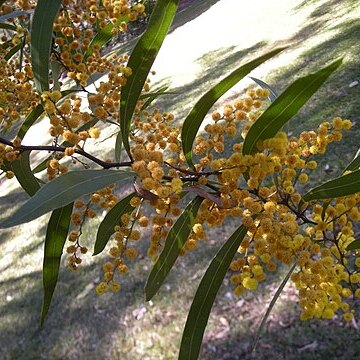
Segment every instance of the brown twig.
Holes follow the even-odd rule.
[[[36,150],[39,151],[45,151],[60,152],[64,153],[67,148],[62,146],[44,145],[39,146],[35,145],[27,146],[29,145],[21,145],[17,147],[10,141],[0,137],[0,143],[10,146],[15,149],[21,151],[19,152]],[[122,167],[131,166],[132,162],[131,161],[123,162],[107,162],[100,159],[88,153],[80,148],[75,148],[74,152],[87,158],[97,164],[106,169],[117,167]]]

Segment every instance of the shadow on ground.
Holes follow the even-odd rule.
[[[246,63],[249,57],[253,58],[252,54],[261,52],[266,46],[266,42],[261,42],[249,48],[240,50],[233,46],[219,49],[208,53],[197,61],[201,66],[200,72],[195,80],[181,87],[171,88],[175,95],[158,98],[155,105],[161,109],[169,109],[168,111],[176,112],[178,121],[182,122],[195,104],[197,100],[215,85],[219,80],[224,78],[229,72],[234,70],[241,65]],[[165,84],[172,79],[163,79],[159,85]]]
[[[344,138],[340,143],[332,145],[332,150],[327,157],[328,161],[335,162],[338,167],[343,167],[352,159],[358,147],[358,141],[360,134],[360,119],[359,86],[348,86],[360,78],[360,59],[358,55],[360,51],[360,24],[357,19],[344,21],[340,24],[331,25],[332,14],[336,11],[335,5],[339,3],[331,0],[314,12],[302,30],[291,39],[295,46],[301,46],[302,42],[316,35],[320,29],[326,29],[333,35],[321,43],[313,46],[303,52],[297,60],[286,68],[278,69],[274,75],[269,77],[269,83],[280,92],[294,79],[319,70],[339,58],[343,57],[343,64],[326,82],[319,90],[316,95],[316,99],[311,98],[301,111],[289,122],[289,127],[295,134],[299,134],[302,130],[315,128],[323,121],[330,120],[336,116],[352,119],[354,125],[350,132],[344,134]],[[348,7],[355,2],[348,1]],[[337,155],[342,153],[342,159]]]
[[[95,297],[93,290],[96,282],[100,281],[102,260],[81,267],[80,274],[72,273],[62,267],[58,284],[46,323],[42,329],[38,328],[42,298],[42,276],[40,271],[33,271],[21,276],[14,276],[0,282],[0,318],[0,341],[4,359],[30,359],[34,358],[69,359],[87,358],[92,359],[146,359],[175,358],[182,329],[192,296],[206,266],[215,252],[215,247],[207,247],[191,254],[177,264],[160,293],[154,300],[154,307],[149,304],[143,305],[143,288],[150,264],[144,259],[132,267],[122,293],[113,296]],[[311,359],[336,358],[356,359],[360,350],[358,331],[338,320],[324,322],[312,321],[301,324],[293,315],[293,301],[286,304],[282,310],[284,317],[270,322],[254,356],[250,354],[251,346],[256,328],[255,324],[261,317],[251,315],[254,307],[253,297],[234,307],[234,300],[224,301],[221,297],[226,291],[223,287],[214,308],[206,336],[201,359]],[[296,77],[316,70],[340,56],[345,55],[344,65],[326,84],[320,91],[317,101],[311,101],[291,123],[292,131],[297,132],[305,127],[310,128],[329,117],[342,114],[356,122],[353,134],[345,139],[351,143],[345,148],[334,148],[332,157],[340,156],[350,158],[358,143],[360,119],[359,88],[347,86],[354,80],[359,79],[359,49],[360,27],[357,21],[348,21],[330,28],[334,31],[333,37],[303,53],[296,62],[285,69],[278,69],[269,81],[278,90],[282,90]],[[173,109],[181,109],[179,118],[183,119],[193,104],[188,104],[188,99],[197,100],[217,79],[233,69],[239,61],[250,53],[262,50],[266,44],[260,43],[248,49],[224,48],[203,57],[200,61],[203,71],[193,83],[172,91],[178,92],[173,101]],[[329,17],[339,2],[329,1],[314,11],[302,30],[291,39],[295,47],[325,27],[332,27]],[[7,204],[22,202],[28,197],[15,192],[0,198],[0,211],[3,215]],[[141,353],[137,352],[141,335],[148,339],[155,328],[161,336]],[[33,254],[43,242],[36,242],[19,250],[19,257]],[[0,246],[14,237],[12,230],[1,230]],[[221,317],[225,318],[232,330],[221,337],[217,334],[225,327],[218,321]],[[145,308],[150,317],[146,320],[133,312]],[[336,166],[340,167],[348,159],[339,159]],[[350,7],[355,1],[345,1],[346,6]],[[217,1],[202,2],[210,6]],[[38,234],[43,235],[45,229],[41,228]],[[162,335],[168,343],[161,343]],[[161,108],[163,99],[156,103]],[[258,307],[262,310],[264,306],[259,303]],[[224,238],[217,234],[213,238]]]

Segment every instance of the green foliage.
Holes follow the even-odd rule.
[[[131,183],[136,174],[129,170],[133,164],[135,168],[129,142],[135,135],[132,130],[138,110],[147,110],[158,97],[174,94],[165,86],[154,92],[144,93],[144,84],[172,22],[178,7],[179,0],[159,0],[154,8],[146,31],[140,38],[132,52],[127,65],[132,71],[121,91],[118,124],[106,118],[102,123],[118,125],[121,129],[117,133],[114,152],[116,163],[97,162],[103,169],[91,169],[71,171],[56,178],[41,186],[34,174],[46,169],[49,160],[54,159],[53,153],[32,170],[29,155],[40,147],[13,146],[21,155],[10,165],[21,186],[32,197],[8,218],[0,224],[0,228],[7,228],[28,222],[52,211],[45,239],[43,274],[44,297],[41,319],[42,325],[49,309],[58,278],[60,261],[69,230],[74,201],[84,195],[88,195],[113,183]],[[232,205],[222,207],[227,197],[221,198],[222,183],[215,181],[200,182],[205,174],[220,178],[229,168],[207,173],[195,168],[193,161],[193,143],[206,115],[219,98],[253,70],[285,49],[277,48],[240,66],[204,94],[198,101],[183,122],[180,144],[189,168],[166,164],[175,172],[176,177],[160,175],[159,179],[168,181],[166,189],[171,189],[172,194],[179,194],[171,180],[179,180],[186,190],[197,195],[186,207],[167,233],[164,246],[151,271],[145,287],[145,297],[148,302],[157,293],[176,261],[194,227],[196,216],[203,202],[208,201],[220,211],[230,210]],[[270,92],[271,106],[252,124],[243,144],[242,155],[250,155],[258,152],[259,142],[274,137],[289,120],[294,116],[329,77],[343,63],[341,59],[314,73],[297,80],[278,96],[273,88],[261,80],[251,77],[255,82]],[[203,336],[214,301],[228,269],[245,236],[253,230],[246,227],[242,225],[226,240],[208,267],[195,294],[188,316],[181,343],[179,359],[198,359]],[[62,2],[39,0],[32,20],[30,49],[35,85],[39,93],[49,90],[51,64],[53,90],[60,90],[61,62],[50,60],[50,53],[53,48],[53,24]],[[128,213],[134,224],[139,214],[134,214],[131,201],[135,196],[155,202],[162,197],[134,183],[136,191],[123,198],[110,210],[99,225],[93,255],[101,254],[114,232],[116,226],[122,225],[122,216]],[[360,192],[359,151],[344,171],[353,171],[311,189],[302,199],[307,202],[342,197]],[[84,55],[85,60],[94,53],[94,46],[101,48],[113,38],[113,31],[120,22],[130,20],[126,16],[117,18],[117,24],[107,23],[105,27],[95,26],[96,33]],[[28,131],[44,112],[45,105],[39,103],[26,117],[17,134],[18,140],[22,140]],[[281,284],[272,301],[259,329],[260,333],[275,303],[294,269],[294,264]],[[304,223],[313,223],[288,202],[292,192],[288,191],[281,199]],[[74,147],[73,152],[93,158],[78,145],[65,141],[53,151],[65,151],[63,147]],[[94,115],[91,120],[73,131],[77,133],[88,130],[99,121]],[[25,42],[20,43],[9,50],[4,59],[8,60],[19,51],[23,51]],[[347,245],[347,250],[355,250],[360,248],[359,238]],[[123,147],[132,161],[127,163],[120,162]],[[72,89],[61,92],[62,99],[79,89]],[[322,219],[324,219],[330,202],[324,201]],[[12,25],[1,23],[0,29],[15,30]],[[253,187],[247,194],[259,195],[259,188]],[[259,202],[266,203],[273,194],[259,198]],[[127,167],[127,171],[107,169],[110,167]],[[247,182],[250,178],[250,171],[245,171],[243,176]],[[14,145],[6,139],[2,142],[9,146]],[[138,109],[139,100],[145,100]],[[149,163],[145,171],[151,172]],[[147,1],[147,5],[151,6],[153,2]],[[58,146],[58,134],[55,141]],[[8,19],[3,16],[0,21]],[[0,105],[6,107],[6,102]]]
[[[22,206],[16,210],[12,217],[0,223],[0,228],[6,228],[25,223],[37,218],[53,210],[67,205],[83,195],[91,193],[112,183],[120,182],[127,182],[135,176],[130,172],[107,170],[79,170],[66,173],[43,186],[39,191]]]
[[[258,151],[256,146],[257,146],[258,141],[267,139],[273,137],[302,107],[327,79],[342,63],[342,59],[340,59],[326,67],[315,73],[299,79],[290,85],[269,107],[260,117],[250,129],[246,137],[243,147],[243,154],[251,154]]]
[[[6,23],[0,23],[0,28],[10,30],[16,31],[16,26]]]
[[[192,146],[197,133],[206,115],[215,102],[238,82],[254,69],[267,60],[273,57],[285,49],[286,48],[278,48],[260,57],[241,66],[217,84],[204,95],[203,95],[190,112],[186,119],[184,120],[181,137],[183,151],[189,166],[193,168],[192,155]]]
[[[163,42],[177,10],[178,0],[159,0],[154,9],[148,24],[147,30],[140,38],[132,52],[128,62],[128,66],[133,72],[132,76],[127,80],[126,84],[122,89],[121,93],[120,116],[120,123],[123,145],[131,159],[129,140],[129,136],[132,118],[135,107],[153,63]]]
[[[43,114],[44,110],[42,105],[40,104],[39,104],[31,111],[25,119],[20,128],[18,132],[17,137],[22,140],[26,134],[27,132],[39,117]]]
[[[240,226],[231,236],[221,248],[212,261],[206,271],[200,283],[192,303],[187,319],[184,330],[180,348],[179,359],[184,360],[197,359],[200,351],[203,335],[207,324],[211,309],[219,289],[222,283],[230,264],[248,230],[244,226]]]
[[[32,23],[31,38],[31,58],[36,88],[37,88],[39,92],[49,90],[49,59],[52,41],[52,36],[53,24],[62,2],[61,0],[54,0],[50,2],[46,0],[38,0]]]
[[[322,199],[335,198],[344,196],[354,194],[360,191],[360,169],[351,173],[341,176],[337,178],[324,183],[320,186],[316,187],[303,196],[304,201],[309,201],[313,200]]]
[[[195,222],[196,214],[204,198],[197,196],[189,203],[170,230],[165,242],[165,245],[158,259],[154,265],[151,271],[145,287],[145,292],[146,300],[149,301],[157,292],[163,283],[166,277],[173,266],[181,251]]]
[[[46,233],[45,242],[43,266],[43,290],[44,290],[42,311],[41,316],[41,325],[43,325],[51,303],[52,298],[56,285],[58,277],[61,257],[66,239],[68,234],[73,206],[73,202],[61,208],[59,208],[53,211],[48,224]]]
[[[24,190],[32,197],[40,188],[39,182],[38,181],[33,174],[30,167],[30,161],[29,157],[31,152],[29,151],[23,151],[19,159],[12,163],[12,169],[17,179]]]
[[[296,263],[294,264],[293,264],[288,272],[282,281],[276,292],[271,300],[271,301],[262,320],[255,336],[254,344],[253,347],[253,351],[255,350],[265,325],[270,315],[272,310],[281,294],[285,286],[290,278],[296,267]]]
[[[360,249],[360,238],[358,239],[356,239],[347,246],[347,250],[349,251],[353,250],[357,250]]]
[[[122,145],[122,136],[121,131],[119,131],[116,137],[115,148],[115,160],[118,162],[120,162],[121,157]]]
[[[107,214],[104,218],[99,226],[96,238],[93,255],[96,255],[102,252],[109,240],[111,236],[115,231],[114,228],[119,222],[119,220],[123,214],[131,213],[134,208],[130,205],[130,201],[135,195],[135,193],[131,193],[116,204]]]
[[[360,168],[360,148],[355,155],[353,159],[349,164],[344,170],[344,172],[347,171],[352,171],[356,170]]]
[[[112,32],[121,22],[125,22],[129,21],[127,16],[122,16],[117,19],[117,23],[116,24],[108,23],[104,28],[100,28],[98,27],[96,35],[94,37],[91,42],[87,51],[85,52],[84,57],[86,60],[92,54],[95,46],[97,46],[101,48],[110,40],[111,40],[113,36]]]
[[[8,61],[9,60],[21,49],[23,48],[23,43],[21,43],[17,45],[12,48],[4,57],[4,59]]]

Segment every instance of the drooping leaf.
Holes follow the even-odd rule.
[[[247,229],[241,225],[231,236],[221,248],[211,262],[202,279],[197,290],[190,309],[185,326],[182,338],[179,355],[179,360],[193,360],[197,359],[199,354],[204,332],[207,324],[211,309],[217,294],[232,260],[236,253],[241,243],[247,232]]]
[[[351,171],[358,170],[360,167],[360,148],[359,148],[353,159],[349,165],[345,168],[343,172],[347,171]]]
[[[106,44],[114,35],[112,34],[112,30],[113,30],[118,27],[118,26],[121,22],[126,21],[127,23],[128,18],[127,14],[126,16],[122,16],[117,19],[117,23],[115,24],[109,23],[103,28],[98,27],[97,32],[93,39],[92,39],[90,43],[87,51],[85,52],[84,57],[85,60],[90,56],[92,55],[95,45],[96,46],[100,48]]]
[[[0,28],[10,30],[16,31],[17,27],[16,29],[16,26],[13,25],[8,23],[0,23]]]
[[[360,169],[353,172],[339,177],[324,183],[320,186],[316,187],[303,196],[303,201],[308,201],[320,199],[336,198],[353,194],[360,192]]]
[[[124,214],[129,213],[135,208],[130,205],[130,201],[136,194],[133,192],[124,198],[115,205],[107,214],[102,221],[98,229],[93,255],[97,255],[97,254],[101,253],[107,244],[112,234],[115,232],[114,227],[119,224],[121,216]]]
[[[122,138],[121,131],[119,131],[116,137],[115,148],[115,161],[120,162],[121,157],[122,143]]]
[[[12,169],[17,179],[24,190],[32,197],[40,188],[40,186],[37,180],[33,174],[30,167],[30,162],[29,158],[30,154],[30,151],[25,151],[21,153],[20,158],[12,163]]]
[[[331,198],[330,200],[324,201],[323,206],[322,212],[321,214],[321,218],[324,222],[325,219],[326,213],[326,211],[328,207],[331,203]]]
[[[271,301],[264,316],[256,333],[253,348],[253,352],[256,348],[259,340],[264,327],[271,312],[275,304],[282,292],[290,277],[295,269],[296,265],[296,263],[292,265],[292,266],[281,283]]]
[[[0,223],[0,228],[6,228],[28,222],[43,215],[48,212],[66,205],[72,202],[82,195],[91,193],[112,183],[115,183],[120,181],[125,182],[133,178],[134,174],[130,172],[110,170],[80,170],[66,173],[53,180],[45,185],[31,198],[18,209],[7,219]]]
[[[256,144],[260,140],[264,140],[273,137],[301,108],[329,77],[342,63],[342,59],[340,59],[317,72],[301,78],[297,80],[288,87],[269,107],[255,122],[251,127],[245,139],[243,146],[243,155],[254,153],[258,151]]]
[[[11,59],[12,57],[13,56],[21,49],[23,45],[21,41],[20,43],[15,46],[9,50],[5,56],[4,57],[5,60],[7,61]]]
[[[57,282],[61,257],[66,239],[69,229],[73,205],[73,202],[64,207],[54,210],[50,218],[47,228],[45,240],[43,267],[43,301],[41,319],[41,326],[42,326],[50,306],[52,298]]]
[[[274,88],[263,81],[254,77],[250,77],[251,79],[261,87],[270,91],[269,98],[271,102],[275,101],[275,100],[278,96]]]
[[[60,91],[61,86],[60,85],[59,79],[62,69],[63,68],[61,63],[58,61],[52,61],[50,65],[51,65],[51,71],[52,75],[53,83],[54,84],[52,89]]]
[[[91,56],[93,52],[94,46],[99,46],[99,49],[100,48],[111,39],[113,35],[112,35],[111,31],[114,27],[114,25],[110,23],[109,23],[102,29],[98,29],[98,31],[94,37],[90,42],[88,50],[85,52],[84,57],[85,61],[89,56]]]
[[[12,42],[13,41],[9,40],[5,42],[4,42],[0,45],[2,49],[6,49],[10,47],[11,44],[12,46]]]
[[[19,57],[19,71],[22,71],[23,60],[24,52],[24,48],[26,44],[26,36],[23,36],[21,43],[21,45]]]
[[[197,212],[203,200],[202,197],[197,196],[189,203],[170,230],[165,241],[164,247],[160,255],[152,269],[146,284],[145,289],[146,301],[149,301],[158,291],[175,262],[189,235],[194,223]]]
[[[158,91],[141,95],[139,98],[140,99],[147,99],[141,107],[141,110],[145,110],[146,109],[151,105],[154,100],[161,96],[168,95],[172,95],[177,93],[173,92],[166,92],[168,86],[162,86]]]
[[[192,146],[199,128],[209,110],[222,95],[223,95],[237,83],[253,70],[267,60],[273,57],[286,48],[278,48],[264,55],[241,66],[235,70],[229,75],[217,84],[204,95],[200,99],[195,105],[186,118],[183,124],[181,136],[182,146],[187,162],[191,168],[195,168],[192,161]]]
[[[360,249],[360,238],[358,239],[356,239],[348,245],[346,249],[349,251],[353,250],[357,250]]]
[[[18,132],[17,135],[18,138],[23,139],[27,132],[37,119],[43,114],[44,110],[43,105],[39,104],[27,115]]]
[[[33,18],[31,32],[31,62],[36,88],[40,93],[49,90],[49,60],[51,47],[52,43],[53,25],[56,16],[61,6],[62,0],[54,0],[50,1],[46,0],[38,0]]]
[[[129,140],[129,135],[132,116],[138,100],[149,72],[167,33],[176,12],[179,0],[158,0],[149,20],[147,29],[140,38],[132,52],[127,65],[132,69],[132,75],[128,78],[126,83],[121,90],[120,115],[120,124],[123,141],[123,146],[131,158]]]

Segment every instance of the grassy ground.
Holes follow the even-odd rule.
[[[64,256],[58,284],[46,323],[42,329],[38,327],[42,300],[41,267],[44,235],[48,216],[11,230],[0,230],[0,359],[176,359],[182,331],[193,295],[207,265],[216,251],[227,238],[236,224],[230,221],[222,229],[213,229],[201,248],[179,260],[158,295],[149,303],[144,302],[143,289],[151,263],[145,256],[132,266],[121,293],[96,297],[94,288],[101,275],[101,266],[106,256],[86,257],[79,273],[73,273],[67,270]],[[335,145],[322,163],[323,169],[328,165],[327,171],[320,172],[320,176],[334,176],[354,154],[358,146],[360,129],[359,85],[348,87],[355,81],[360,81],[359,2],[354,0],[332,1],[275,1],[260,8],[258,0],[246,5],[236,5],[234,0],[209,1],[202,0],[180,13],[155,65],[159,74],[155,86],[169,82],[177,95],[161,99],[157,105],[164,109],[173,110],[180,122],[202,93],[241,62],[266,51],[276,45],[286,44],[290,46],[286,52],[258,69],[253,75],[268,82],[280,92],[297,77],[308,73],[344,55],[344,65],[313,98],[289,126],[294,133],[316,126],[320,121],[339,114],[355,122],[354,130],[346,139],[346,145]],[[265,309],[287,269],[283,268],[257,291],[242,298],[235,298],[226,279],[214,306],[205,335],[201,359],[357,359],[360,349],[359,334],[356,323],[345,324],[340,320],[299,322],[296,290],[288,285],[270,317],[255,353],[251,353],[254,336]],[[13,183],[0,183],[0,218],[6,217],[27,198]],[[85,228],[84,238],[91,249],[95,237],[98,219]],[[251,81],[247,80],[222,99],[223,103],[233,98]],[[145,255],[147,245],[146,236],[139,249]],[[183,47],[185,43],[194,45],[186,51]],[[42,129],[38,126],[36,136],[40,136]]]

